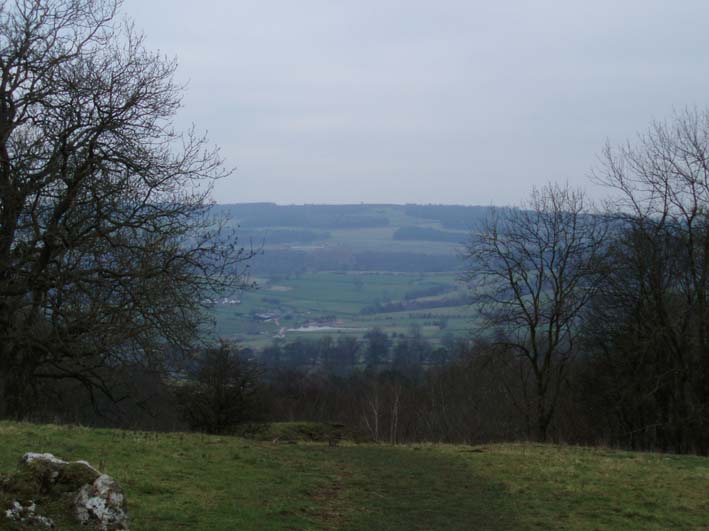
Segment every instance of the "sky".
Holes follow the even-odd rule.
[[[123,11],[146,36],[147,46],[179,61],[177,80],[188,84],[176,123],[183,128],[193,123],[217,145],[234,173],[216,184],[213,197],[220,203],[268,201],[283,204],[322,203],[415,203],[497,205],[518,204],[532,188],[555,180],[585,187],[594,198],[605,194],[587,179],[606,140],[616,144],[631,140],[654,120],[666,119],[676,110],[709,105],[709,3],[705,0],[436,0],[124,0]]]

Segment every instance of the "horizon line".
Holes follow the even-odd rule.
[[[214,205],[221,206],[250,205],[298,206],[364,206],[389,207],[393,206],[397,207],[412,206],[432,206],[478,208],[498,207],[501,205],[488,204],[490,205],[474,204],[452,203],[418,203],[414,202],[398,203],[393,203],[387,202],[381,203],[371,202],[355,202],[351,203],[343,202],[324,202],[302,203],[283,203],[275,201],[254,201],[232,202],[221,202],[215,201]]]

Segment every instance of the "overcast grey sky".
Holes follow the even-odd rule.
[[[619,143],[680,107],[709,105],[709,0],[487,0],[125,0],[124,11],[146,33],[148,45],[180,60],[179,79],[189,83],[179,121],[207,131],[236,172],[215,187],[217,202],[340,203],[375,202],[405,203],[506,204],[521,201],[532,185],[558,179],[586,185],[589,170],[606,139]]]

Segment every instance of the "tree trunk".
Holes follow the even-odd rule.
[[[31,412],[35,396],[34,388],[33,371],[28,367],[17,367],[13,369],[3,368],[0,377],[0,390],[2,401],[0,412],[4,418],[20,421],[26,420]]]
[[[547,414],[545,402],[545,395],[546,395],[544,387],[540,381],[537,387],[537,416],[536,437],[536,441],[542,443],[547,441],[548,432],[548,428],[551,418],[550,414]]]

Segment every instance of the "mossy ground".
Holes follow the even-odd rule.
[[[134,529],[139,531],[184,529],[205,530],[373,530],[618,529],[709,529],[709,459],[530,444],[509,444],[472,447],[449,445],[418,445],[394,447],[368,444],[330,447],[325,443],[276,444],[233,437],[218,437],[195,434],[161,434],[0,422],[0,472],[11,473],[24,451],[50,452],[66,460],[85,459],[115,477],[125,489]]]

